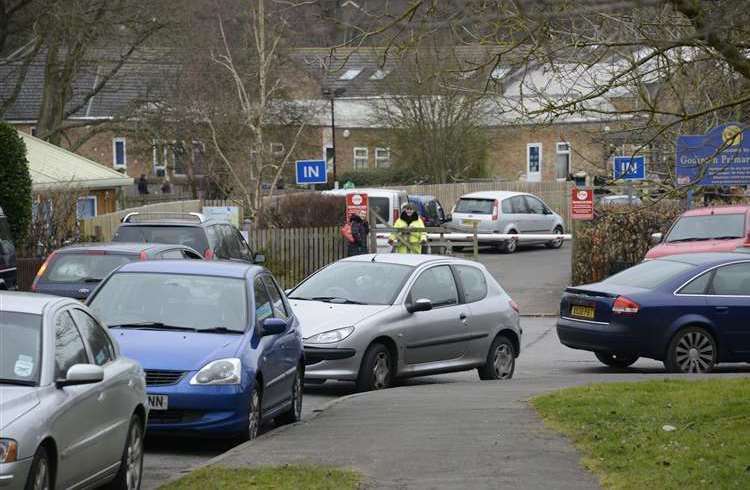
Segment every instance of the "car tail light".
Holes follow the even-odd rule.
[[[47,258],[38,270],[31,286],[31,292],[36,291],[38,282],[42,276],[43,276],[50,264],[54,259],[56,255],[56,252],[52,252]]]
[[[499,201],[495,200],[493,205],[492,216],[492,220],[495,221],[499,218]]]
[[[518,305],[514,300],[510,299],[509,302],[510,305],[515,312],[520,314],[520,309]]]
[[[139,260],[144,261],[148,260],[148,256],[146,252],[147,251],[141,251],[139,255]]]
[[[393,221],[394,223],[399,219],[400,215],[399,210],[397,209],[393,209]]]
[[[621,315],[633,315],[638,313],[640,306],[639,304],[623,296],[619,296],[615,301],[612,308],[613,313]]]
[[[206,260],[213,260],[214,258],[214,253],[212,249],[209,248],[205,250],[204,255],[204,256]]]

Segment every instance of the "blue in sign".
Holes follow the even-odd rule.
[[[614,180],[645,180],[645,156],[614,156]]]
[[[325,160],[300,160],[296,162],[296,184],[323,184],[327,182],[327,168]]]
[[[703,186],[715,185],[720,186],[750,184],[750,130],[739,123],[731,123],[714,128],[704,135],[684,135],[678,136],[676,145],[675,172],[678,185],[688,185],[695,184]]]

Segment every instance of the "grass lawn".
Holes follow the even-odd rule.
[[[228,489],[302,489],[319,490],[330,489],[343,490],[359,488],[360,476],[355,471],[317,466],[286,465],[277,467],[262,467],[250,469],[237,469],[213,466],[200,469],[172,483],[162,486],[159,490]]]
[[[622,489],[750,489],[750,378],[736,379],[715,379],[704,381],[662,380],[645,382],[600,384],[568,389],[535,398],[532,403],[549,426],[569,436],[584,455],[583,464],[598,475],[605,488]]]

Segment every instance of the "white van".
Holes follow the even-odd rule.
[[[376,228],[388,228],[393,227],[400,215],[401,206],[408,203],[408,196],[406,191],[389,189],[375,188],[358,188],[354,189],[339,189],[323,191],[325,195],[345,196],[354,193],[360,193],[367,194],[369,208],[374,211],[381,219],[376,224]],[[391,247],[387,242],[387,238],[379,236],[377,241],[378,243],[378,253],[385,253],[391,251]]]

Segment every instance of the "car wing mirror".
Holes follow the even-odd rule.
[[[277,318],[266,318],[260,325],[260,336],[263,337],[263,336],[276,335],[283,333],[287,327],[287,323],[285,320]]]
[[[431,310],[433,307],[432,302],[428,299],[421,298],[423,299],[417,299],[414,303],[407,305],[407,311],[410,313],[422,312]]]
[[[254,264],[261,265],[265,264],[266,260],[266,257],[262,254],[256,254],[254,257],[253,262]]]
[[[663,234],[661,233],[653,233],[651,236],[651,243],[655,245],[661,243],[663,240]]]
[[[60,388],[67,386],[99,383],[104,379],[104,371],[102,367],[91,364],[74,364],[68,371],[65,379],[61,379],[56,382],[57,387]]]

